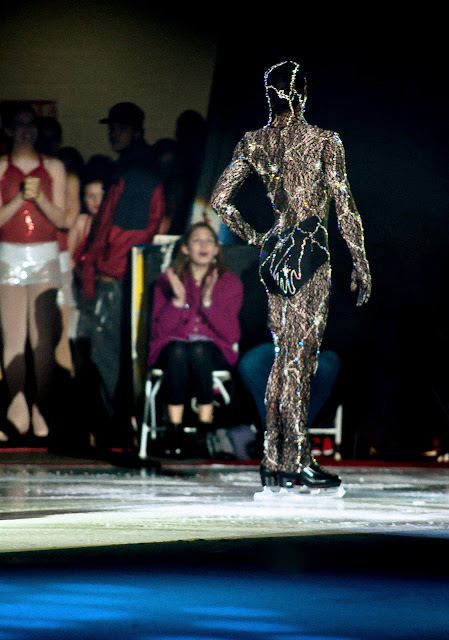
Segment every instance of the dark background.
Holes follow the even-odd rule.
[[[341,357],[343,366],[338,393],[344,404],[344,455],[366,456],[375,449],[381,457],[392,459],[431,449],[436,436],[445,447],[449,432],[448,407],[447,343],[448,204],[447,117],[448,97],[443,44],[436,14],[430,21],[424,16],[396,14],[395,24],[387,13],[354,15],[348,20],[331,14],[324,8],[311,17],[300,11],[273,12],[242,20],[236,14],[226,19],[220,39],[209,113],[209,140],[201,189],[208,196],[220,173],[229,162],[233,148],[245,131],[265,125],[268,118],[263,81],[264,70],[285,59],[300,62],[308,81],[307,122],[339,132],[345,147],[349,181],[364,224],[366,247],[373,278],[373,294],[368,306],[358,309],[348,287],[351,267],[348,249],[339,234],[332,208],[329,228],[333,271],[333,287],[330,316],[323,346],[334,349]],[[259,230],[270,227],[269,203],[254,182],[240,191],[238,204],[246,218]]]
[[[290,59],[301,63],[308,80],[307,121],[338,132],[344,141],[349,179],[365,228],[366,247],[373,278],[373,295],[367,307],[357,308],[349,289],[350,263],[348,250],[339,235],[333,210],[330,219],[333,283],[330,317],[323,347],[333,348],[343,360],[338,394],[344,405],[344,455],[366,456],[372,446],[384,457],[391,458],[429,449],[435,435],[442,441],[449,440],[447,363],[449,359],[447,302],[448,280],[448,140],[447,41],[445,16],[432,7],[420,6],[419,11],[375,4],[359,8],[322,4],[309,8],[299,3],[271,4],[248,9],[245,5],[221,4],[212,11],[201,8],[148,5],[130,0],[125,9],[146,20],[162,17],[166,24],[181,25],[189,31],[191,43],[207,32],[219,43],[208,118],[209,133],[199,194],[207,198],[243,132],[265,125],[268,117],[262,74],[273,64]],[[252,183],[240,195],[241,210],[256,227],[267,225],[267,200]],[[120,20],[109,35],[110,47],[120,40]],[[101,74],[92,100],[101,100]],[[83,34],[73,32],[71,39],[83,46]],[[26,24],[17,37],[26,40]],[[22,0],[4,12],[26,4]],[[53,3],[62,12],[65,4]],[[91,18],[85,9],[86,26]],[[173,37],[167,25],[167,38]],[[32,10],[29,24],[34,26]]]

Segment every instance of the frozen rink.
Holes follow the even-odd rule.
[[[274,497],[270,500],[259,500],[261,486],[256,466],[165,464],[159,473],[151,469],[118,467],[101,463],[56,459],[53,464],[50,457],[44,465],[26,464],[4,465],[0,477],[1,547],[3,552],[182,540],[313,534],[317,533],[370,532],[418,534],[447,537],[449,529],[449,468],[435,467],[337,467],[346,491],[345,497],[302,495],[291,498]]]
[[[39,453],[39,461],[23,456],[12,463],[12,454],[7,454],[0,472],[0,599],[0,640],[109,639],[223,640],[228,638],[289,640],[422,639],[449,640],[449,468],[445,465],[390,466],[336,465],[347,491],[343,498],[305,495],[292,499],[254,500],[260,488],[257,466],[164,464],[160,471],[91,460],[65,459]]]

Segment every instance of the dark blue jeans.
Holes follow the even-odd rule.
[[[90,358],[98,373],[100,381],[100,392],[105,407],[111,416],[114,410],[114,397],[116,392],[121,370],[122,322],[122,282],[118,280],[106,282],[96,281],[96,290],[94,299],[87,299],[81,292],[77,298],[77,305],[80,313],[76,336],[77,340],[88,340],[90,347]]]
[[[274,359],[274,348],[272,343],[264,343],[251,349],[242,356],[238,363],[237,368],[245,385],[253,397],[263,427],[265,427],[265,410],[264,397],[268,379]],[[319,353],[317,371],[312,379],[308,425],[311,426],[329,397],[336,380],[340,367],[339,357],[334,352],[325,350]]]

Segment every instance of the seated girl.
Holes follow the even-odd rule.
[[[169,424],[165,436],[166,450],[180,454],[183,417],[188,389],[197,399],[198,416],[197,435],[200,441],[211,427],[213,419],[213,397],[212,370],[234,367],[238,359],[237,344],[240,338],[239,312],[243,301],[243,286],[241,280],[225,266],[221,247],[214,231],[207,223],[199,222],[190,227],[181,240],[179,248],[170,268],[156,279],[154,294],[152,325],[152,337],[147,365],[163,369],[165,394],[168,407]]]

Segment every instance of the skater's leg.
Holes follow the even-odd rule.
[[[268,380],[265,396],[266,420],[266,425],[264,441],[264,454],[261,466],[262,481],[264,484],[264,472],[277,472],[282,455],[281,444],[281,419],[279,401],[283,385],[283,361],[278,342],[279,334],[277,324],[270,324],[273,337],[274,347],[274,359]],[[273,315],[276,319],[279,315],[279,306],[283,304],[283,299],[278,296],[269,296],[269,307],[274,309]]]
[[[296,296],[287,300],[282,317],[282,333],[280,339],[280,345],[283,350],[283,382],[279,405],[280,409],[282,429],[282,455],[279,467],[279,480],[281,484],[291,481],[309,487],[325,488],[338,486],[341,482],[338,477],[321,468],[312,457],[308,433],[308,426],[311,380],[316,370],[318,354],[327,321],[330,277],[328,265],[323,265],[309,282],[303,286]]]
[[[330,276],[328,264],[324,264],[315,274],[299,291],[296,295],[290,298],[282,298],[279,306],[273,296],[269,299],[270,321],[277,334],[279,352],[278,357],[281,363],[278,400],[281,425],[281,457],[278,470],[291,473],[299,471],[311,463],[311,454],[307,427],[310,396],[310,384],[317,365],[317,355],[327,321]]]
[[[266,391],[266,429],[264,447],[265,454],[262,463],[262,469],[281,471],[296,472],[309,463],[311,458],[307,430],[308,409],[310,392],[310,379],[316,363],[317,339],[322,333],[317,328],[310,313],[309,286],[305,285],[294,298],[286,298],[272,294],[268,299],[270,328],[273,336],[275,356]],[[323,324],[326,318],[327,296],[321,306],[323,310]]]
[[[321,468],[312,457],[308,434],[308,420],[311,379],[316,369],[318,353],[327,320],[330,278],[329,266],[325,264],[319,269],[311,280],[292,298],[285,298],[278,296],[269,296],[269,319],[274,341],[276,354],[266,393],[267,423],[265,438],[265,453],[261,466],[262,485],[269,484],[268,477],[270,472],[276,472],[278,480],[283,486],[297,484],[318,488],[337,487],[341,482],[339,478]]]

